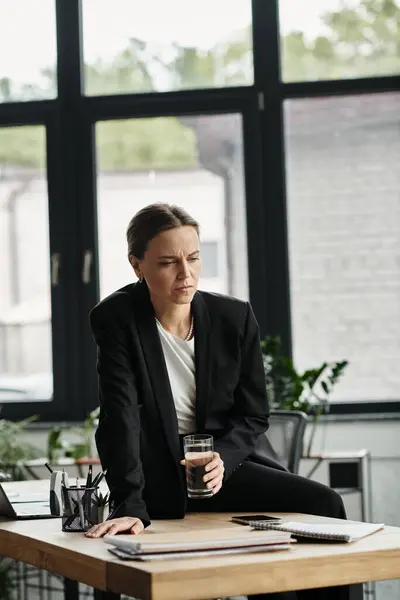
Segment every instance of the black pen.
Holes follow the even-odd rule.
[[[86,488],[90,488],[92,485],[92,465],[90,464],[88,468],[88,472],[86,482]]]
[[[48,472],[53,473],[53,470],[47,461],[45,464],[45,467],[50,471]]]
[[[76,488],[77,492],[76,496],[77,502],[80,521],[81,525],[81,529],[84,530],[85,528],[85,517],[83,503],[85,497],[86,491],[81,495],[80,495],[78,490],[80,490],[81,489],[79,483],[79,479],[77,476],[76,481]]]
[[[100,483],[106,474],[106,472],[108,471],[104,470],[96,476],[92,484],[93,487],[97,487]]]

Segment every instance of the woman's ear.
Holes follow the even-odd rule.
[[[139,261],[137,258],[132,255],[129,255],[129,261],[137,277],[140,281],[143,279],[143,275],[141,272]]]

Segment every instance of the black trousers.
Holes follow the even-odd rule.
[[[263,513],[268,512],[293,512],[345,519],[346,515],[341,497],[333,490],[326,486],[291,473],[285,472],[249,461],[244,461],[242,465],[238,468],[224,484],[221,490],[213,497],[209,499],[198,500],[188,499],[188,505],[187,512],[233,512],[239,514],[243,512]],[[252,600],[295,598],[299,600],[363,600],[362,584],[357,585],[333,587],[299,591],[294,594],[265,594],[251,596]]]

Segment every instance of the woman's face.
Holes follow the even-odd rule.
[[[195,228],[191,226],[181,226],[161,233],[151,240],[142,260],[131,257],[131,263],[138,277],[143,277],[146,281],[152,299],[167,303],[182,304],[190,303],[197,289],[201,268],[199,244],[199,239]]]

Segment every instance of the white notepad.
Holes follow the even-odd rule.
[[[350,542],[355,541],[372,534],[382,529],[385,524],[367,523],[358,522],[356,523],[351,523],[344,521],[340,523],[329,524],[319,523],[288,522],[277,524],[261,521],[250,521],[249,526],[257,530],[271,530],[288,532],[297,537],[311,538],[323,540],[343,542]]]
[[[278,544],[271,544],[259,546],[252,546],[217,549],[199,550],[172,552],[161,552],[149,554],[138,554],[130,552],[121,548],[114,547],[107,549],[113,554],[122,559],[127,560],[143,561],[162,560],[197,558],[212,556],[243,554],[267,552],[275,552],[283,550],[291,550],[293,543],[280,543]]]
[[[145,534],[138,536],[130,535],[118,536],[108,535],[104,536],[104,541],[126,552],[138,555],[173,552],[204,551],[220,550],[231,548],[240,548],[284,544],[288,544],[291,538],[290,533],[269,531],[259,532],[252,531],[238,527],[239,528],[180,532],[165,534]]]

